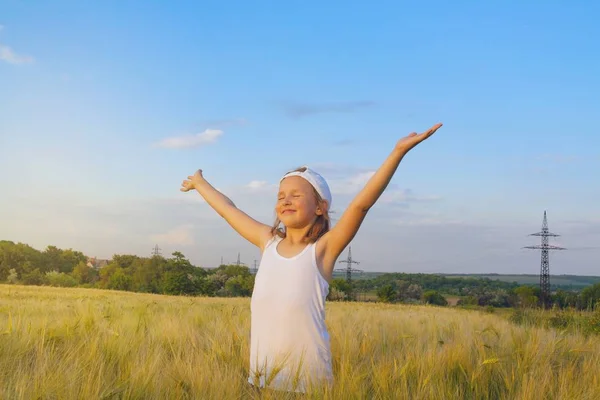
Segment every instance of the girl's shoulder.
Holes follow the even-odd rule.
[[[270,247],[274,244],[278,243],[284,238],[282,238],[277,235],[273,235],[272,237],[268,239],[264,246],[263,251],[263,253]]]

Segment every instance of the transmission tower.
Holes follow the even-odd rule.
[[[540,279],[541,303],[544,308],[548,308],[550,304],[550,283],[549,260],[549,250],[566,250],[565,248],[551,245],[550,246],[548,237],[558,237],[560,235],[549,232],[546,211],[544,211],[544,217],[541,231],[528,236],[541,236],[541,245],[537,246],[525,246],[526,249],[541,249],[541,262]]]
[[[157,244],[153,247],[152,254],[153,256],[157,256],[161,255],[160,250],[160,249]]]
[[[240,253],[238,253],[237,260],[235,265],[239,266],[242,265],[246,265],[246,264],[240,261]]]
[[[252,271],[252,273],[256,275],[256,274],[258,270],[257,265],[257,261],[258,260],[254,259],[254,263]]]
[[[352,260],[351,247],[349,247],[348,254],[348,258],[345,260],[341,260],[338,262],[343,263],[347,263],[347,267],[346,268],[336,269],[333,271],[341,272],[345,272],[346,278],[346,280],[350,288],[350,291],[352,291],[352,273],[360,273],[364,272],[364,271],[357,269],[352,268],[352,264],[359,264],[361,263],[356,261]]]

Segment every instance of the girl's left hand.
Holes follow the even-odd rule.
[[[420,134],[414,133],[414,132],[403,138],[398,141],[395,148],[405,151],[409,151],[418,144],[431,136],[444,124],[438,123],[428,130]]]

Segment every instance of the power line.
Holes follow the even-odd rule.
[[[560,235],[549,232],[546,211],[544,211],[544,215],[541,232],[528,235],[531,236],[541,236],[541,245],[535,246],[526,246],[525,249],[541,249],[540,289],[541,291],[541,303],[543,307],[548,308],[550,304],[550,283],[549,260],[549,250],[566,250],[566,248],[555,246],[549,244],[549,237],[558,237]]]
[[[246,264],[240,261],[240,254],[238,251],[237,259],[236,263],[234,264],[238,266],[242,265],[246,265]]]
[[[346,276],[346,280],[349,286],[350,296],[352,292],[352,273],[363,273],[363,270],[357,269],[352,268],[352,264],[359,264],[361,263],[352,259],[351,247],[350,245],[348,252],[348,256],[346,260],[341,260],[337,262],[342,263],[346,263],[348,267],[339,269],[334,269],[334,272],[344,272]]]

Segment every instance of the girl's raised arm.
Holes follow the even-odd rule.
[[[186,192],[195,189],[218,214],[227,221],[229,225],[248,241],[255,245],[262,251],[264,246],[271,236],[271,227],[255,220],[241,210],[226,196],[214,188],[202,175],[202,170],[197,170],[193,176],[188,176],[188,180],[183,180],[181,191]]]
[[[435,125],[427,131],[420,134],[413,133],[399,140],[391,153],[381,166],[357,195],[353,200],[345,211],[336,225],[327,233],[323,237],[325,244],[325,257],[328,261],[324,265],[334,265],[335,261],[342,252],[355,236],[368,211],[375,203],[386,188],[405,154],[421,142],[435,133],[443,124],[440,123]]]

